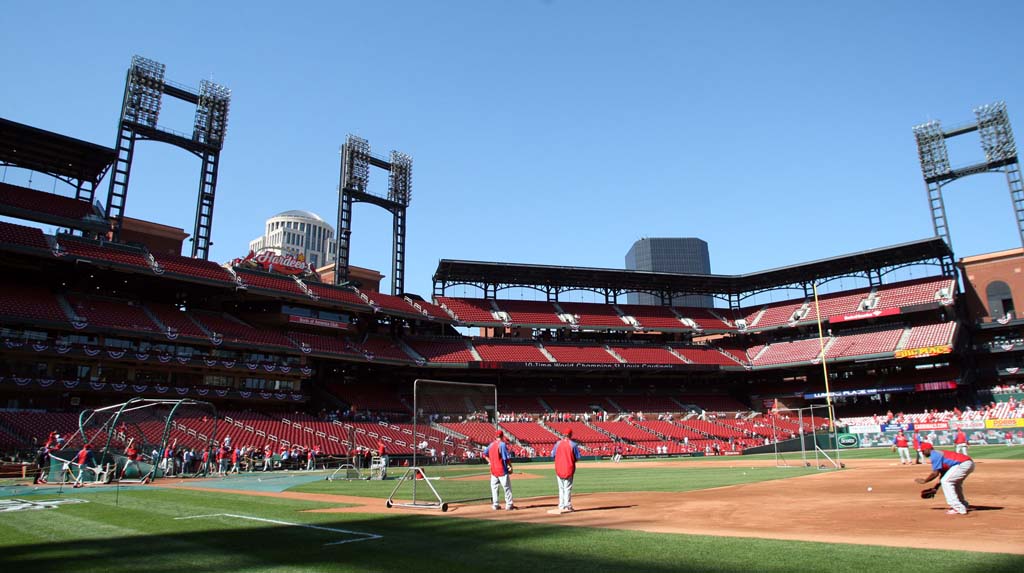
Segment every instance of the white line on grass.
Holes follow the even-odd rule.
[[[345,544],[345,543],[363,541],[378,539],[383,539],[382,535],[347,530],[307,524],[294,523],[257,517],[231,514],[221,513],[217,514],[213,514],[179,517],[174,519],[179,520],[219,517],[228,517],[238,519],[248,520],[281,525],[298,527],[331,532],[362,536],[362,539],[350,539],[332,542],[324,543],[325,546]]]

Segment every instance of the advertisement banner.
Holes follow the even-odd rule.
[[[894,357],[899,359],[906,358],[919,358],[928,357],[951,353],[953,348],[949,345],[937,345],[932,346],[898,350],[894,353]]]
[[[900,308],[889,308],[882,310],[877,310],[858,312],[832,316],[828,317],[828,322],[831,324],[875,318],[901,314]]]
[[[950,424],[947,422],[935,422],[931,423],[917,423],[913,425],[914,428],[921,431],[930,430],[947,430],[950,428]]]
[[[905,432],[909,431],[913,431],[915,425],[911,423],[897,424],[890,423],[888,424],[882,424],[880,428],[882,432],[897,432],[901,430]]]
[[[954,429],[958,427],[965,430],[972,429],[982,429],[986,428],[984,420],[973,420],[969,421],[952,421],[950,426]]]
[[[1024,427],[1024,419],[991,419],[985,421],[985,428],[1005,428]]]
[[[291,323],[306,325],[343,330],[348,329],[348,324],[342,322],[331,320],[293,315],[288,315],[288,322]]]
[[[837,443],[841,449],[856,448],[860,447],[860,441],[857,435],[850,433],[843,433],[838,435]]]
[[[862,434],[877,433],[881,431],[880,426],[876,424],[870,425],[852,425],[847,427],[847,432],[855,434]]]

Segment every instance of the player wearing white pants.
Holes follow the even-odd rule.
[[[576,465],[580,455],[577,444],[571,439],[572,432],[570,428],[566,432],[565,437],[556,442],[552,452],[555,465],[555,470],[559,496],[559,509],[548,512],[554,514],[565,513],[574,511],[572,504],[572,489]]]
[[[488,460],[491,473],[492,506],[495,510],[499,509],[499,488],[504,489],[505,510],[515,510],[510,478],[512,471],[509,452],[505,442],[503,432],[497,430],[496,439],[483,451],[483,457]]]
[[[919,478],[915,480],[919,483],[926,483],[941,475],[940,483],[949,509],[946,513],[963,515],[968,512],[969,505],[964,496],[963,483],[967,477],[973,472],[975,465],[972,459],[965,455],[954,452],[934,450],[930,443],[924,442],[922,446],[922,452],[931,459],[932,471],[926,478]]]
[[[501,498],[499,496],[500,490],[503,490],[505,507],[508,509],[514,507],[514,503],[509,473],[502,476],[491,476],[492,506],[497,510],[500,506],[499,502]]]

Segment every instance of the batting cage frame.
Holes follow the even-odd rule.
[[[216,408],[209,402],[186,399],[153,399],[137,397],[124,402],[100,408],[83,410],[79,415],[78,430],[72,438],[74,444],[80,438],[83,449],[92,445],[92,465],[75,461],[73,456],[51,455],[50,476],[57,470],[62,483],[67,483],[67,476],[72,476],[76,486],[84,485],[87,476],[90,483],[109,483],[116,480],[118,484],[146,483],[158,478],[176,473],[175,457],[171,455],[180,438],[190,444],[200,457],[194,461],[191,468],[182,467],[178,477],[196,477],[208,475],[210,464],[201,462],[205,454],[212,461],[214,447],[220,445],[216,438],[218,420]],[[213,424],[208,430],[189,427],[178,419],[191,415],[204,416],[204,423]],[[134,447],[134,459],[130,459],[128,450]]]
[[[414,443],[411,467],[406,467],[386,501],[386,508],[401,507],[419,509],[439,509],[443,512],[447,512],[450,504],[489,500],[491,495],[470,498],[452,499],[444,497],[431,482],[443,477],[430,477],[425,468],[419,464],[418,449]],[[419,436],[419,419],[425,415],[420,406],[421,385],[435,385],[456,388],[475,389],[482,397],[482,392],[489,390],[492,395],[490,410],[493,414],[495,432],[499,429],[498,422],[498,409],[497,386],[493,384],[472,383],[425,379],[416,379],[413,383],[413,439]],[[396,501],[395,496],[406,482],[411,482],[411,501]],[[426,484],[426,488],[420,487],[419,482]],[[428,416],[427,425],[431,424]]]
[[[812,404],[806,407],[786,409],[785,412],[796,412],[798,417],[798,426],[801,430],[806,427],[804,423],[804,413],[807,412],[810,420],[810,433],[803,431],[798,434],[799,448],[801,463],[799,467],[811,467],[808,451],[812,450],[814,458],[814,467],[820,470],[835,469],[841,469],[846,466],[840,460],[838,441],[838,430],[833,420],[832,405],[816,405]],[[793,467],[785,457],[785,453],[779,446],[778,434],[779,430],[774,414],[772,420],[774,456],[777,468]],[[819,413],[824,411],[831,427],[822,434],[813,421],[816,409]],[[824,438],[826,448],[822,448],[819,438]],[[827,453],[830,448],[833,452],[832,457]]]

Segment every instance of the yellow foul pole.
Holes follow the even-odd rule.
[[[829,431],[834,433],[834,420],[830,389],[829,384],[829,378],[827,366],[827,360],[825,359],[823,331],[818,296],[817,286],[816,283],[812,283],[819,336],[819,342],[821,353],[821,363],[823,368],[826,397],[829,420]]]

